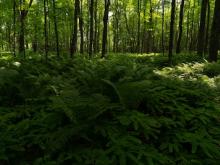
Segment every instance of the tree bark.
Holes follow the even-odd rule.
[[[45,48],[45,58],[47,63],[48,59],[48,1],[46,0],[44,0],[44,34],[45,44],[44,42],[45,46],[44,44]]]
[[[141,0],[138,0],[138,5],[137,3],[138,7],[137,12],[138,18],[137,31],[138,29],[137,34],[137,53],[140,53],[140,36],[141,22]]]
[[[170,31],[169,46],[169,52],[168,56],[169,60],[168,58],[169,65],[172,65],[173,47],[174,31],[175,15],[176,4],[176,0],[172,0],[171,7],[172,7],[171,12],[171,16],[170,27]]]
[[[94,20],[93,22],[94,18],[94,0],[90,0],[90,10],[89,8],[90,14],[90,31],[89,36],[90,34],[89,41],[89,57],[91,58],[93,54],[93,41],[94,33],[93,35],[94,29],[93,31]]]
[[[148,44],[147,53],[152,52],[153,46],[154,48],[153,41],[153,35],[152,37],[153,33],[153,13],[152,0],[149,1],[150,5],[150,12],[149,21],[149,25],[150,29],[148,31],[148,41],[147,46]]]
[[[94,39],[93,43],[94,41],[93,45],[95,45],[93,47],[94,53],[97,53],[97,47],[98,41],[97,36],[98,22],[97,18],[98,14],[97,16],[98,10],[98,0],[95,0],[94,5]]]
[[[56,2],[57,1],[53,0],[53,13],[54,25],[54,29],[56,41],[56,48],[57,56],[59,59],[60,55],[59,40],[58,26],[57,23],[56,8]]]
[[[70,57],[73,58],[73,56],[76,52],[77,48],[77,41],[78,37],[77,39],[78,29],[78,22],[79,6],[79,0],[75,0],[75,4],[74,17],[74,27],[71,41],[70,52]]]
[[[20,22],[19,37],[19,53],[25,60],[25,45],[24,47],[25,41],[25,19],[33,2],[33,0],[30,0],[28,6],[28,8],[27,9],[23,9],[22,6],[24,2],[23,2],[20,0],[20,4],[18,5],[20,5],[19,10],[20,10],[19,17]]]
[[[182,23],[183,25],[184,10],[184,4],[185,0],[182,0],[180,8],[179,23],[179,34],[177,44],[176,52],[178,55],[181,51],[181,43],[182,37],[183,27]]]
[[[105,7],[103,21],[104,29],[103,27],[103,32],[102,47],[102,56],[100,57],[104,58],[106,56],[107,50],[107,39],[108,23],[108,16],[110,4],[110,0],[105,0]]]
[[[207,9],[207,19],[206,32],[205,39],[204,52],[207,53],[208,53],[209,38],[210,23],[210,1],[208,0],[208,2],[207,6],[208,4]]]
[[[210,62],[217,61],[218,52],[219,48],[220,40],[219,42],[220,34],[220,1],[218,0],[216,0],[215,3],[215,7],[213,20],[211,32],[210,41],[209,56],[209,60]]]
[[[80,53],[83,54],[84,52],[84,37],[83,24],[84,24],[83,19],[83,0],[81,0],[80,7],[79,22],[80,37]]]
[[[14,0],[13,3],[13,34],[14,32],[13,37],[13,54],[15,58],[16,54],[16,0]]]
[[[163,0],[162,1],[162,31],[161,29],[162,36],[160,37],[162,37],[161,41],[162,49],[162,53],[164,57],[165,51],[164,38],[164,25],[165,17],[164,19],[165,10],[165,6],[164,5],[165,1]]]
[[[204,50],[205,37],[205,33],[206,17],[206,12],[207,8],[208,0],[203,0],[202,3],[200,15],[200,24],[198,38],[197,53],[199,56],[203,56]]]
[[[25,48],[24,43],[25,37],[24,34],[25,36],[24,31],[24,27],[25,29],[24,25],[25,17],[24,12],[21,12],[20,19],[20,24],[19,39],[19,53],[25,60]]]

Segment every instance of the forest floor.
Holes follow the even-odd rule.
[[[197,165],[219,165],[220,159],[220,63],[210,63],[192,54],[182,54],[174,57],[174,65],[170,68],[167,63],[167,57],[159,54],[145,54],[141,55],[135,54],[112,54],[106,59],[95,58],[91,60],[84,57],[77,57],[73,59],[50,59],[47,64],[43,62],[37,57],[28,57],[26,61],[19,61],[2,54],[0,62],[0,165],[7,165],[92,165],[128,165],[164,165],[168,164]]]

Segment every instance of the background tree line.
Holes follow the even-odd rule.
[[[91,58],[94,54],[101,53],[104,58],[107,51],[114,52],[148,53],[157,52],[169,52],[169,61],[172,62],[172,54],[175,50],[177,54],[183,51],[197,52],[202,57],[209,52],[209,58],[212,62],[217,60],[217,51],[219,47],[219,26],[220,5],[218,0],[127,0],[33,0],[10,0],[12,1],[0,0],[1,17],[0,22],[0,40],[1,50],[10,51],[25,58],[25,50],[31,50],[34,52],[44,52],[46,60],[48,57],[48,52],[55,52],[59,58],[61,52],[69,53],[72,58],[76,52],[82,53],[88,53]]]

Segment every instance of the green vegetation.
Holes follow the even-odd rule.
[[[73,60],[50,60],[47,65],[33,60],[18,62],[14,60],[1,60],[0,79],[0,93],[0,164],[14,164],[18,165],[31,164],[37,165],[56,164],[60,165],[73,164],[85,165],[95,164],[99,165],[116,164],[160,164],[164,165],[169,164],[209,164],[214,165],[219,163],[220,151],[220,124],[219,120],[220,110],[220,76],[218,72],[220,64],[213,64],[205,62],[194,62],[176,65],[175,67],[163,67],[163,57],[159,55],[155,56],[149,55],[117,55],[112,55],[106,60],[94,59],[90,60],[86,58],[78,57]],[[152,66],[162,64],[158,69]],[[191,58],[185,55],[185,60]]]
[[[220,0],[0,0],[0,165],[219,165],[220,159],[220,63],[219,59],[220,41]]]

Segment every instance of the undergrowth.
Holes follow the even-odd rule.
[[[118,55],[112,56],[107,60],[99,59],[89,60],[85,58],[76,58],[72,60],[53,60],[45,64],[35,60],[19,62],[1,62],[0,77],[0,165],[7,165],[124,165],[166,165],[171,164],[194,165],[218,165],[220,160],[220,120],[219,77],[218,64],[200,63],[189,63],[177,65],[171,68],[155,69],[154,65],[161,63],[154,59],[150,59],[146,57],[134,57]],[[143,58],[146,58],[148,62],[144,62]]]

